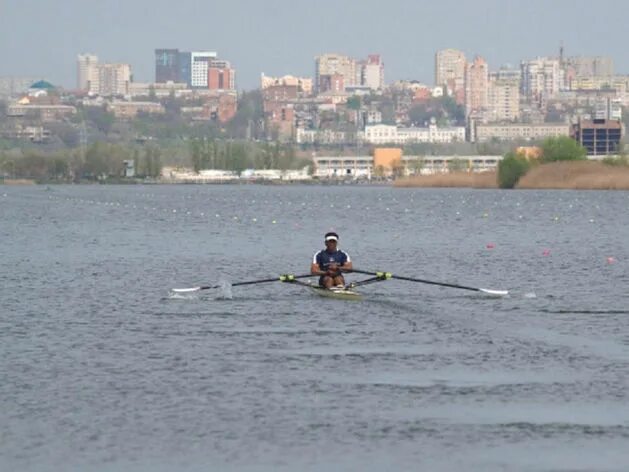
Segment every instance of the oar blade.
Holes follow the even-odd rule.
[[[171,289],[172,292],[179,293],[188,293],[195,292],[201,290],[201,287],[191,287],[189,288],[175,288]]]
[[[496,296],[505,296],[509,294],[509,290],[497,290],[480,288],[479,291],[485,293]]]

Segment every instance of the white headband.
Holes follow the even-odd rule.
[[[326,243],[328,241],[338,241],[338,238],[336,236],[332,235],[328,236],[325,239]]]

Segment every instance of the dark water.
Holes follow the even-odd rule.
[[[416,190],[375,187],[163,186],[0,187],[0,471],[332,470],[629,471],[629,196],[627,192]],[[363,287],[364,302],[321,299],[299,287],[277,283],[232,288],[232,300],[221,289],[173,299],[168,288],[307,272],[312,254],[322,246],[323,233],[335,228],[357,267],[479,287],[511,290],[511,296],[498,299],[467,291],[391,280]]]

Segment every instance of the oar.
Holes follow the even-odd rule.
[[[507,290],[497,290],[472,287],[448,283],[432,281],[423,279],[401,276],[394,275],[388,272],[373,272],[355,269],[346,272],[354,272],[381,278],[382,280],[391,278],[396,279],[427,284],[467,290],[481,292],[493,295],[503,296],[509,293]]]
[[[285,274],[278,277],[250,281],[238,282],[230,284],[232,286],[239,286],[273,282],[282,281],[282,282],[295,280],[296,279],[303,278],[312,277],[312,274],[294,275],[289,274]],[[224,285],[213,285],[211,286],[201,286],[186,288],[174,288],[170,290],[176,293],[184,293],[195,292],[201,290],[220,288]]]

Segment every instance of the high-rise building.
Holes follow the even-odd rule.
[[[190,74],[190,86],[193,88],[199,88],[208,89],[208,73],[211,62],[218,57],[216,52],[200,51],[191,51]]]
[[[89,92],[104,96],[125,96],[130,94],[130,85],[132,78],[130,64],[120,64],[100,64],[96,67],[98,75],[98,79],[97,83],[90,83],[90,87]]]
[[[608,97],[601,97],[596,100],[595,105],[594,113],[595,119],[604,120],[611,120],[622,121],[622,104],[620,99],[616,99]]]
[[[235,70],[231,68],[231,64],[227,61],[221,60],[214,60],[210,62],[208,70],[208,89],[213,90],[235,90]]]
[[[506,121],[517,121],[520,115],[520,71],[512,69],[500,69],[500,71],[489,73],[488,106],[488,119],[491,121],[501,122]]]
[[[96,67],[98,64],[98,56],[91,54],[79,54],[77,57],[77,89],[83,91],[88,91],[93,83],[97,80],[98,73]]]
[[[466,66],[467,62],[464,53],[458,50],[452,49],[446,49],[437,52],[435,55],[435,86],[446,87],[449,94],[455,97],[458,104],[464,104]]]
[[[466,113],[468,116],[474,113],[480,113],[487,109],[488,105],[489,79],[488,64],[482,57],[476,56],[474,60],[466,66],[465,81],[465,101]]]
[[[384,88],[384,65],[379,54],[371,54],[362,65],[361,76],[361,85],[368,87],[372,90],[380,90]]]
[[[180,82],[180,67],[179,63],[180,57],[179,49],[155,49],[155,83]]]
[[[576,77],[583,77],[606,76],[610,77],[614,75],[614,60],[610,57],[599,56],[591,57],[577,56],[564,59],[564,67],[571,67],[574,71]]]
[[[553,58],[539,58],[529,61],[523,61],[521,64],[521,78],[522,76],[521,91],[523,96],[529,102],[543,108],[544,103],[547,99],[551,98],[563,88],[564,80],[564,71],[561,66],[561,60]]]
[[[178,63],[179,67],[178,78],[178,82],[185,83],[189,86],[191,86],[191,72],[192,68],[191,63],[191,52],[179,52],[178,56],[180,61]]]
[[[336,76],[341,76],[343,87],[350,86],[360,85],[360,75],[357,71],[357,66],[355,60],[347,56],[336,54],[324,54],[315,58],[315,85],[317,92],[321,92],[321,81],[329,82],[329,77]]]

